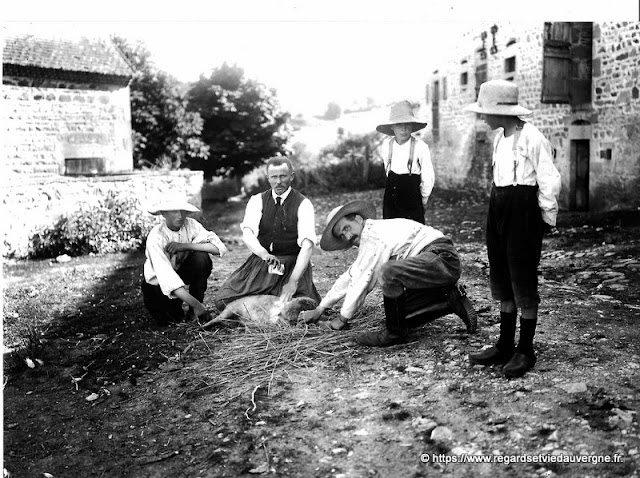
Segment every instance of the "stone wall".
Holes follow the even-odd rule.
[[[2,187],[3,247],[3,257],[25,257],[29,246],[29,239],[34,233],[54,224],[61,218],[77,208],[80,203],[95,203],[111,192],[128,197],[138,198],[143,209],[151,206],[161,198],[171,193],[186,195],[193,204],[199,207],[201,203],[201,192],[204,174],[200,171],[180,170],[171,172],[141,172],[109,176],[83,177],[68,177],[56,175],[26,176],[4,179]]]
[[[3,144],[3,171],[12,176],[50,173],[65,174],[66,162],[86,158],[97,158],[104,168],[104,173],[115,173],[131,171],[133,167],[131,136],[131,113],[128,87],[91,89],[94,85],[52,85],[46,84],[21,86],[26,81],[18,78],[3,77],[2,94],[3,103],[2,120],[6,126]]]
[[[640,205],[639,183],[640,173],[640,101],[638,97],[640,62],[640,22],[593,24],[592,106],[575,111],[567,104],[541,102],[542,86],[544,21],[514,23],[478,22],[477,27],[451,45],[452,56],[430,78],[421,111],[429,118],[433,107],[433,83],[438,80],[440,86],[439,105],[440,126],[438,139],[433,138],[433,116],[423,135],[431,147],[437,184],[447,187],[471,185],[489,187],[491,180],[491,143],[494,135],[475,114],[462,111],[465,106],[475,101],[475,68],[480,59],[477,50],[482,47],[481,32],[488,32],[485,40],[487,79],[510,79],[520,86],[520,103],[534,112],[525,119],[540,129],[556,149],[555,163],[562,176],[561,206],[568,207],[572,184],[571,139],[590,139],[589,180],[590,209],[595,210]],[[516,58],[515,72],[505,72],[505,58]],[[495,36],[495,50],[491,51],[494,41],[490,28],[497,25]],[[461,85],[462,73],[467,73],[468,85]]]
[[[598,122],[594,125],[590,171],[591,198],[593,206],[600,208],[640,206],[640,22],[611,22],[594,25],[593,98],[594,107],[598,114]]]

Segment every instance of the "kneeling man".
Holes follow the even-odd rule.
[[[339,317],[323,323],[324,327],[334,330],[342,329],[363,303],[367,295],[379,284],[383,292],[386,328],[378,332],[373,331],[357,336],[357,343],[368,346],[388,346],[405,342],[409,330],[450,313],[458,315],[465,324],[469,333],[474,333],[477,325],[477,315],[464,290],[458,283],[461,273],[460,259],[451,239],[438,230],[411,220],[402,218],[376,220],[375,205],[366,201],[353,201],[331,211],[320,242],[321,249],[328,251],[343,250],[353,246],[359,247],[358,255],[354,263],[337,280],[316,309],[301,313],[301,319],[308,323],[317,321],[325,309],[344,299]]]

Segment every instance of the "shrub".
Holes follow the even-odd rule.
[[[157,218],[144,212],[138,200],[131,197],[127,197],[111,192],[95,204],[81,203],[78,210],[66,217],[62,217],[55,225],[33,235],[30,240],[29,251],[29,258],[39,258],[54,257],[61,254],[68,254],[74,256],[92,253],[103,254],[128,251],[143,248],[146,237],[151,228],[158,222]]]

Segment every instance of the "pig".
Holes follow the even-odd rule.
[[[201,326],[205,329],[210,329],[216,326],[223,326],[245,324],[273,325],[278,324],[296,324],[301,310],[311,310],[317,306],[317,302],[311,298],[305,297],[294,298],[287,302],[278,296],[270,295],[254,295],[238,299],[228,304],[224,311],[208,322]]]

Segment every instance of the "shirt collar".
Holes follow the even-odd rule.
[[[280,197],[282,198],[282,202],[284,202],[286,200],[292,189],[290,186]],[[277,197],[278,197],[273,190],[271,190],[272,194],[272,197],[275,203]]]

